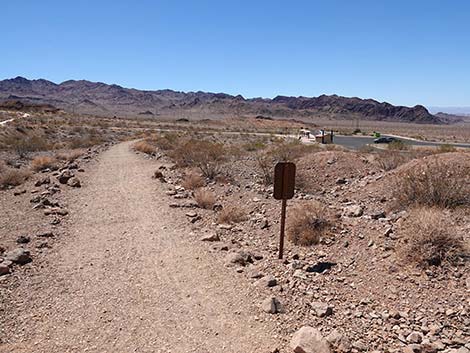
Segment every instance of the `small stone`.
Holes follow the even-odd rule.
[[[218,234],[214,233],[204,234],[200,239],[202,241],[211,242],[220,241],[220,238]]]
[[[192,218],[197,217],[197,213],[194,211],[188,211],[186,214],[186,216]]]
[[[347,206],[344,210],[344,214],[349,217],[359,217],[363,215],[364,209],[362,206],[358,205],[350,205],[352,206]]]
[[[25,244],[30,242],[30,238],[27,236],[19,236],[16,240],[17,243],[20,244]]]
[[[22,190],[14,191],[14,196],[18,196],[26,193],[26,190],[24,189]]]
[[[328,342],[317,329],[309,326],[304,326],[295,333],[292,338],[289,346],[293,349],[294,353],[332,353]]]
[[[68,180],[75,176],[74,175],[70,170],[66,169],[61,172],[57,178],[60,183],[63,184],[67,184]]]
[[[47,232],[45,232],[37,234],[37,237],[41,237],[46,238],[54,237],[54,236],[53,232],[49,231]]]
[[[13,262],[14,263],[22,265],[28,263],[32,261],[29,251],[25,249],[21,248],[18,248],[13,250],[6,253],[5,255],[5,259]]]
[[[77,188],[81,187],[81,184],[79,179],[75,177],[70,178],[67,182],[67,184],[68,186]]]
[[[418,344],[422,342],[423,338],[423,337],[422,333],[414,331],[415,332],[410,333],[406,338],[406,341],[410,343],[413,343]]]
[[[325,317],[333,314],[333,308],[326,303],[320,302],[312,302],[314,303],[310,303],[310,304],[316,315],[316,316],[321,317]]]
[[[274,276],[270,275],[266,275],[257,281],[256,284],[257,285],[261,287],[273,287],[277,285],[278,284],[276,279]]]
[[[3,262],[1,262],[0,265],[0,276],[5,275],[10,273],[10,269],[8,265]]]
[[[50,177],[48,176],[46,177],[44,177],[40,179],[35,182],[34,186],[37,187],[42,186],[40,185],[50,184],[51,180],[50,182]]]
[[[267,313],[274,314],[283,312],[283,307],[281,303],[278,298],[274,297],[268,297],[262,302],[261,307],[263,311]]]

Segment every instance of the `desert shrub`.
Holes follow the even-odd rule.
[[[223,144],[204,140],[197,140],[191,139],[175,148],[171,155],[179,166],[184,167],[195,167],[200,170],[204,177],[212,179],[220,173],[221,166],[227,159],[226,152]]]
[[[30,175],[28,171],[20,169],[13,168],[2,166],[0,169],[0,190],[12,186],[17,186],[23,184],[27,180]]]
[[[94,146],[101,144],[105,142],[105,139],[103,135],[96,132],[92,132],[92,133],[85,134],[82,136],[78,136],[71,139],[69,143],[69,148],[74,149],[86,148]]]
[[[148,154],[152,154],[156,152],[156,148],[148,142],[144,140],[136,142],[133,146],[133,149],[140,152]]]
[[[247,215],[245,211],[241,208],[236,206],[231,205],[223,208],[218,215],[217,220],[218,224],[226,224],[239,223],[246,220],[247,219]]]
[[[423,267],[453,264],[460,258],[468,254],[468,249],[462,238],[455,234],[455,229],[452,225],[452,220],[439,209],[433,208],[419,208],[413,210],[406,221],[402,225],[400,231],[404,239],[405,244],[401,251],[404,258],[408,261]]]
[[[12,150],[17,153],[21,157],[25,157],[29,152],[45,151],[51,149],[51,145],[49,143],[44,137],[34,134],[30,135],[22,134],[16,133],[18,134],[9,135],[2,138],[2,142],[8,149]]]
[[[470,204],[470,188],[468,178],[470,174],[470,168],[465,166],[460,166],[452,163],[446,164],[436,160],[427,162],[424,166],[418,165],[404,172],[397,177],[397,189],[398,201],[400,205],[408,205],[413,204],[433,207],[435,206],[449,208]]]
[[[214,193],[209,190],[202,188],[198,188],[194,193],[194,198],[198,206],[205,209],[213,209],[214,205],[215,205],[216,199]]]
[[[266,144],[264,140],[262,139],[258,139],[260,140],[251,141],[246,143],[242,145],[242,147],[245,151],[252,152],[264,149],[266,148]]]
[[[85,152],[83,149],[77,149],[73,150],[65,152],[60,152],[56,154],[56,158],[59,160],[69,161],[69,162],[73,161],[82,156],[86,153]]]
[[[440,153],[444,153],[455,152],[458,150],[455,147],[449,144],[442,144],[437,148],[437,152]]]
[[[183,187],[188,190],[194,190],[198,188],[205,186],[205,182],[201,175],[192,171],[187,174],[184,177],[182,184]]]
[[[385,171],[389,171],[395,169],[401,165],[409,161],[411,157],[399,151],[395,150],[384,150],[377,153],[375,160],[375,164],[381,169]]]
[[[298,205],[291,210],[289,212],[287,231],[288,238],[294,243],[300,245],[312,245],[317,244],[320,240],[321,235],[325,233],[331,225],[332,222],[329,216],[327,208],[317,202],[312,202],[310,203]]]
[[[32,169],[35,171],[40,171],[46,169],[50,169],[57,168],[57,161],[55,158],[48,156],[37,156],[32,160],[31,165]]]
[[[409,149],[409,145],[405,144],[403,141],[399,140],[395,140],[388,144],[387,148],[389,149],[387,150],[398,151],[403,150],[407,150]]]
[[[260,171],[265,185],[271,185],[273,182],[274,166],[274,162],[272,157],[268,155],[264,154],[257,154],[256,159],[257,165]]]
[[[178,134],[172,133],[166,133],[162,135],[160,135],[152,139],[153,144],[162,150],[166,150],[166,151],[174,149],[178,144],[180,137]]]
[[[320,150],[320,148],[318,145],[310,144],[304,144],[297,140],[290,142],[284,142],[277,144],[275,148],[270,151],[271,156],[273,157],[276,162],[293,162],[302,157],[310,153],[316,152]]]

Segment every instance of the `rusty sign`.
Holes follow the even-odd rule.
[[[294,163],[288,162],[281,162],[276,164],[274,172],[274,198],[280,200],[285,200],[293,198],[294,194],[295,184],[295,179],[296,167]]]
[[[286,214],[287,200],[293,198],[294,194],[295,186],[295,177],[296,167],[294,163],[286,162],[281,162],[276,164],[274,172],[274,199],[282,200],[281,213],[280,232],[279,255],[279,259],[283,258],[284,239]]]

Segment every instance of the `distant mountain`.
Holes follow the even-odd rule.
[[[432,114],[443,113],[459,116],[470,116],[470,107],[441,107],[431,106],[427,108],[429,109],[429,110]]]
[[[242,95],[233,96],[225,93],[185,92],[166,90],[149,91],[125,88],[121,86],[83,80],[71,80],[58,84],[43,79],[31,80],[21,77],[0,81],[0,100],[19,100],[26,103],[47,104],[69,111],[80,113],[110,116],[135,116],[187,118],[211,118],[237,116],[264,116],[272,118],[293,118],[306,120],[315,118],[379,120],[386,121],[424,123],[438,124],[447,122],[432,114],[424,107],[420,105],[414,107],[394,106],[385,102],[379,102],[372,99],[348,98],[335,95],[314,97],[294,97],[278,96],[273,99],[260,98],[246,99]]]

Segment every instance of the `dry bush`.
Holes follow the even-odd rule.
[[[332,221],[329,215],[327,208],[317,202],[312,202],[310,203],[298,205],[289,212],[287,231],[288,237],[293,243],[300,245],[312,245],[317,244],[320,240],[321,235],[327,231],[331,225]]]
[[[55,158],[48,156],[37,156],[32,160],[31,165],[32,169],[37,172],[40,171],[47,169],[52,169],[57,168],[57,161]]]
[[[21,134],[17,133],[17,134],[10,135],[2,137],[2,143],[9,149],[14,151],[21,157],[25,157],[28,153],[32,152],[43,151],[51,150],[51,146],[45,138],[35,134],[31,135]]]
[[[203,187],[205,184],[205,182],[201,175],[192,171],[185,175],[185,176],[183,180],[182,185],[186,190],[195,190],[195,189]]]
[[[152,143],[157,147],[162,150],[166,150],[166,151],[174,149],[178,144],[179,142],[180,137],[178,134],[172,133],[166,133],[164,134],[151,139]]]
[[[436,160],[427,162],[424,166],[416,166],[406,171],[397,177],[397,192],[399,205],[408,205],[412,204],[425,206],[451,208],[463,205],[470,205],[470,186],[468,177],[470,174],[470,168],[467,166],[462,166],[452,163],[444,164]]]
[[[406,155],[405,154],[395,150],[385,150],[378,153],[375,160],[375,164],[381,169],[385,171],[389,171],[395,169],[401,165],[407,162],[411,159],[410,156]]]
[[[0,168],[0,190],[12,186],[17,186],[23,184],[27,180],[30,175],[29,171],[18,169],[7,167],[3,165]]]
[[[296,140],[291,142],[283,142],[279,144],[273,149],[270,152],[271,156],[273,157],[276,162],[293,162],[302,157],[308,154],[320,151],[322,149],[318,145],[312,144],[309,145],[301,143],[302,142]]]
[[[216,199],[214,193],[209,190],[201,188],[198,188],[194,193],[194,198],[198,206],[204,209],[213,209],[214,205],[215,205]]]
[[[416,264],[423,267],[444,265],[447,264],[454,264],[458,259],[463,258],[468,255],[468,248],[461,237],[455,235],[455,229],[452,225],[452,220],[439,209],[433,208],[420,208],[412,210],[406,222],[402,223],[401,232],[405,241],[405,245],[402,249],[402,255],[406,261]]]
[[[69,148],[74,149],[86,148],[102,144],[106,141],[104,135],[95,130],[91,130],[90,132],[81,136],[75,137],[70,140],[69,144]]]
[[[213,179],[220,173],[221,165],[228,159],[223,144],[204,140],[197,140],[191,139],[175,148],[171,155],[171,156],[180,167],[198,167],[205,178]]]
[[[245,211],[241,208],[236,206],[227,206],[222,209],[219,214],[217,218],[217,222],[220,224],[228,224],[239,223],[244,221],[247,219],[247,215]]]
[[[457,151],[456,147],[453,146],[449,144],[443,144],[439,146],[436,151],[438,153],[444,153],[455,152]]]
[[[266,185],[270,185],[273,183],[274,165],[274,161],[272,157],[268,155],[264,154],[258,154],[256,157],[257,164],[259,169],[261,172],[263,179],[264,184]]]
[[[388,150],[397,151],[409,150],[410,148],[410,146],[400,140],[395,140],[397,141],[392,141],[392,142],[388,144],[387,148]]]
[[[60,152],[56,154],[56,158],[59,160],[62,160],[71,162],[84,155],[85,153],[86,152],[82,149],[76,149],[74,150],[73,150],[65,152]]]
[[[156,148],[148,142],[144,140],[143,141],[139,141],[134,144],[133,147],[134,150],[147,154],[152,154],[156,152]]]

